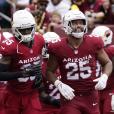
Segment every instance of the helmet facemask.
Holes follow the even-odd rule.
[[[78,20],[77,20],[73,20],[69,22],[69,25],[71,29],[71,35],[77,38],[82,38],[86,31],[86,24],[85,20],[79,20],[80,21],[79,23],[81,24],[79,25],[75,24],[76,21],[78,21]]]
[[[69,35],[71,35],[75,37],[76,38],[82,38],[83,36],[87,31],[87,20],[85,16],[81,11],[75,10],[69,10],[71,11],[67,11],[69,12],[65,14],[63,18],[63,24],[65,32]],[[84,23],[82,25],[80,22],[80,26],[82,27],[79,27],[84,29],[80,32],[76,30],[76,27],[74,28],[74,23],[71,22],[76,21],[78,21],[81,20],[79,21]],[[75,25],[76,26],[76,23]]]
[[[32,41],[34,38],[35,30],[35,26],[34,25],[29,28],[14,28],[15,35],[17,39],[21,42],[27,43],[28,42]]]

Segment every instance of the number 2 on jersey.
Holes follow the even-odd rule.
[[[69,70],[67,73],[67,79],[70,80],[79,80],[79,78],[86,79],[90,77],[91,75],[91,71],[92,73],[91,68],[90,66],[86,66],[86,63],[87,65],[88,61],[82,61],[78,63],[67,63],[65,67],[68,71]]]

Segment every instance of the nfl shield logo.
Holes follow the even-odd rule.
[[[30,53],[33,54],[33,50],[31,48]]]

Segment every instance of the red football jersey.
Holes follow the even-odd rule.
[[[96,67],[97,55],[97,51],[98,51],[103,48],[104,45],[102,40],[100,38],[91,36],[89,35],[85,35],[82,43],[77,49],[73,49],[68,43],[68,42],[67,38],[61,39],[62,40],[56,43],[51,43],[48,48],[49,48],[49,53],[55,55],[59,65],[61,77],[62,82],[66,83],[67,84],[73,88],[76,92],[87,92],[91,90],[94,90],[95,83],[93,81],[96,77]],[[92,37],[94,38],[91,38]]]
[[[21,43],[19,43],[19,42],[12,34],[10,38],[6,39],[1,42],[0,53],[4,56],[10,56],[11,58],[11,62],[9,70],[11,72],[15,71],[19,71],[31,65],[36,65],[40,63],[41,61],[41,55],[42,49],[44,45],[44,40],[42,36],[37,34],[35,34],[34,38],[34,42],[32,48],[29,48],[25,45]],[[35,78],[35,76],[31,76],[33,77],[19,78],[14,80],[8,81],[8,87],[13,90],[17,92],[28,92],[32,90],[33,83]]]
[[[110,89],[114,89],[114,72],[113,70],[109,78],[107,84],[107,88],[106,86],[105,90]],[[105,50],[111,60],[114,58],[114,45],[111,45],[107,47],[106,46]]]

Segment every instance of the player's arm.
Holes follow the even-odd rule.
[[[2,57],[0,60],[0,81],[5,81],[13,79],[20,77],[21,73],[17,72],[8,72],[9,66],[9,65],[11,61],[10,57]]]
[[[0,60],[0,81],[6,81],[19,78],[21,77],[25,77],[29,74],[34,74],[36,69],[32,69],[34,70],[29,69],[21,71],[14,72],[10,72],[9,69],[11,61],[11,58],[9,57],[2,57]]]
[[[110,75],[112,71],[112,67],[113,69],[112,64],[112,63],[108,56],[104,50],[105,49],[100,49],[98,52],[98,59],[100,62],[102,66],[102,75],[98,78],[92,81],[97,82],[95,86],[95,89],[98,90],[102,90],[106,87],[108,78]]]
[[[52,96],[48,96],[50,95],[48,94],[44,91],[43,91],[41,92],[40,93],[40,97],[41,101],[47,104],[54,105],[52,106],[60,107],[60,100],[56,99]]]
[[[52,96],[48,96],[50,95],[46,92],[44,83],[42,77],[42,73],[40,72],[38,76],[37,76],[34,84],[33,87],[38,89],[39,93],[40,93],[40,97],[41,101],[47,104],[54,105],[52,106],[60,107],[60,101],[56,99]]]
[[[60,93],[68,100],[72,100],[74,97],[75,96],[73,92],[74,92],[74,88],[73,90],[69,85],[65,84],[56,78],[58,77],[54,75],[56,74],[54,73],[57,69],[58,68],[58,64],[56,56],[55,56],[52,54],[50,54],[49,59],[47,65],[47,69],[46,73],[48,80],[52,82],[53,84],[54,82],[55,87],[57,87]]]
[[[113,69],[112,64],[112,63],[107,54],[104,50],[105,49],[102,49],[98,51],[98,59],[100,62],[102,66],[102,72],[108,76],[110,76],[110,75],[112,71],[112,67]]]
[[[52,82],[53,83],[57,80],[57,76],[55,74],[56,69],[57,71],[58,65],[57,60],[55,56],[50,54],[49,59],[47,64],[47,68],[46,73],[48,80]]]

